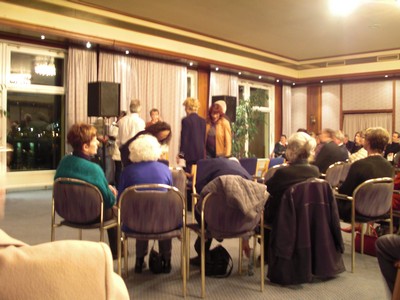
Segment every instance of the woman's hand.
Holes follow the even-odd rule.
[[[109,188],[115,197],[117,197],[118,193],[118,192],[114,186],[110,185],[109,184]]]

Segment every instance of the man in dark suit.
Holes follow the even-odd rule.
[[[181,124],[181,128],[180,151],[178,155],[178,159],[180,158],[186,161],[185,171],[190,174],[192,165],[196,163],[199,159],[205,158],[205,150],[206,128],[206,121],[197,114],[199,106],[199,100],[192,98],[187,98],[183,103],[187,116],[183,118]]]
[[[323,145],[320,150],[315,159],[313,163],[315,165],[319,168],[319,172],[324,174],[330,165],[336,162],[341,161],[346,161],[348,158],[348,154],[341,150],[337,144],[333,140],[335,131],[331,129],[323,129],[320,135],[320,140]]]

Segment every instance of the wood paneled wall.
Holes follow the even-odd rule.
[[[307,131],[317,133],[321,130],[321,96],[322,90],[321,86],[308,86],[307,89]]]

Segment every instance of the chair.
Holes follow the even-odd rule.
[[[195,164],[193,164],[191,170],[191,175],[190,173],[191,180],[187,183],[191,185],[187,187],[189,191],[190,189],[191,191],[191,204],[192,220],[194,220],[194,209],[197,202],[198,196],[196,189],[196,183],[197,169],[197,165]]]
[[[176,237],[181,239],[181,264],[183,284],[183,295],[186,296],[186,250],[185,246],[186,240],[186,214],[185,201],[183,195],[177,188],[163,184],[143,184],[130,187],[124,190],[120,197],[118,204],[119,209],[118,214],[118,238],[123,242],[125,276],[128,276],[128,262],[127,258],[128,238],[132,238],[144,240],[161,240]],[[121,243],[118,243],[118,273],[121,274]]]
[[[170,167],[171,173],[172,173],[173,185],[174,186],[181,192],[185,199],[186,201],[186,194],[187,182],[187,178],[184,170],[180,167]]]
[[[254,177],[254,179],[258,182],[264,182],[265,180],[263,177],[263,175],[268,169],[269,164],[270,160],[269,158],[258,158],[257,161],[256,171]]]
[[[188,224],[187,237],[187,259],[189,260],[190,254],[190,230],[192,230],[201,238],[201,297],[205,298],[205,240],[211,238],[221,239],[230,238],[239,238],[239,274],[241,273],[242,261],[242,238],[254,236],[254,246],[258,237],[259,238],[261,247],[260,290],[264,291],[264,256],[263,245],[264,241],[263,212],[264,206],[268,195],[264,185],[241,177],[236,175],[226,175],[215,178],[203,188],[202,195],[206,194],[197,205],[200,206],[200,210],[201,220],[200,224]],[[240,203],[234,201],[235,195],[237,201],[240,197],[240,191],[243,191],[243,195],[247,198],[246,203],[252,203],[253,207],[245,213],[240,207]],[[255,231],[258,226],[261,229],[259,235]],[[187,263],[187,273],[189,276],[189,261]],[[211,190],[215,190],[212,192],[207,192]]]
[[[355,263],[355,227],[357,222],[363,224],[371,222],[384,221],[389,222],[389,227],[390,233],[393,233],[393,215],[392,206],[393,184],[393,179],[388,177],[384,177],[382,178],[370,179],[360,184],[354,191],[352,196],[349,196],[340,194],[336,194],[336,198],[340,201],[351,201],[351,207],[352,211],[351,216],[351,225],[352,229],[351,233],[352,249],[351,247],[352,271],[354,273]],[[364,230],[362,225],[361,240],[361,254],[363,254],[364,244]]]
[[[264,178],[264,183],[274,175],[274,174],[277,170],[278,169],[284,167],[285,167],[288,165],[285,163],[282,164],[273,166],[273,167],[269,169],[264,173],[262,177]]]
[[[336,275],[345,270],[342,257],[342,252],[344,248],[340,227],[340,222],[335,198],[328,182],[317,178],[313,178],[293,185],[286,190],[281,199],[279,209],[276,213],[276,218],[272,226],[269,248],[268,260],[269,264],[268,271],[268,276],[272,282],[280,284],[300,284],[312,281],[313,276],[328,278]]]
[[[240,157],[239,162],[244,169],[246,169],[247,172],[254,177],[258,175],[256,173],[257,167],[257,159],[256,157],[252,157],[250,158],[241,158]]]
[[[329,166],[327,170],[325,175],[325,179],[329,182],[332,188],[337,188],[343,182],[347,175],[350,165],[350,163],[339,161]]]
[[[103,219],[104,204],[102,195],[97,187],[85,181],[72,178],[57,178],[54,183],[53,189],[52,208],[51,235],[51,241],[55,241],[55,228],[62,226],[66,226],[79,229],[79,239],[82,240],[82,229],[100,229],[100,241],[104,241],[104,230],[117,226],[117,220],[113,219],[105,221]],[[59,223],[56,223],[56,214],[63,218]]]

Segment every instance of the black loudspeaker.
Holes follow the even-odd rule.
[[[120,112],[120,84],[112,82],[92,82],[88,84],[88,116],[109,117],[118,116]]]
[[[225,101],[227,108],[226,113],[225,113],[227,117],[231,122],[235,122],[236,118],[236,110],[237,102],[236,97],[232,96],[227,96],[221,95],[223,96],[212,96],[212,103],[221,100]]]

